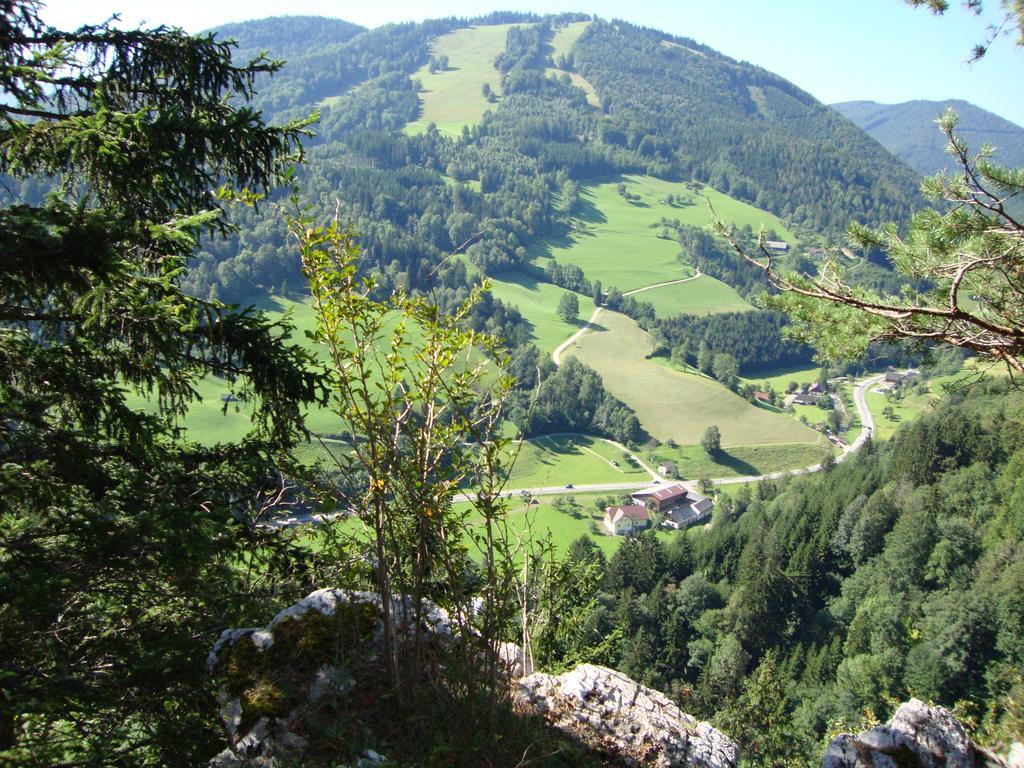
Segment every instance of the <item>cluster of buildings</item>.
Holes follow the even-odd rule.
[[[808,385],[806,385],[795,393],[792,398],[792,403],[803,405],[815,405],[822,394],[827,394],[827,388],[817,381]]]
[[[631,494],[631,504],[606,507],[603,524],[611,535],[625,535],[650,527],[653,516],[663,516],[663,526],[679,529],[710,517],[714,504],[710,498],[687,488],[682,483],[645,488]]]

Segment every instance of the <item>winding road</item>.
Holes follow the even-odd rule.
[[[836,463],[841,462],[849,455],[857,451],[874,432],[874,420],[865,400],[865,395],[868,389],[882,381],[885,375],[875,375],[856,384],[854,388],[854,400],[862,425],[861,432],[853,442],[843,446],[843,453],[836,457]],[[652,476],[651,482],[645,485],[635,483],[613,483],[574,485],[570,490],[580,493],[614,491],[636,489],[663,483],[668,481],[660,476],[633,454],[629,453],[640,466]],[[821,470],[820,463],[811,466],[759,475],[719,478],[710,480],[713,485],[732,485],[813,473]],[[532,488],[507,489],[501,493],[502,497],[511,497],[520,495],[524,490],[533,496],[541,496],[565,494],[568,488],[564,485]],[[472,500],[472,495],[460,494],[455,497],[454,501],[465,501]],[[611,440],[604,441],[628,452],[624,446]],[[687,486],[693,485],[695,481],[684,481],[680,483]]]
[[[623,445],[613,440],[600,438],[605,442],[629,454],[638,465],[652,477],[648,484],[633,482],[574,485],[571,489],[564,485],[528,488],[505,489],[498,495],[504,499],[519,496],[525,491],[533,497],[563,495],[569,490],[580,493],[636,490],[668,482]],[[866,403],[865,395],[869,388],[882,381],[885,375],[874,375],[854,385],[854,400],[862,425],[861,432],[853,442],[842,447],[844,452],[835,459],[837,463],[858,450],[874,432],[874,419]],[[730,485],[813,473],[821,470],[821,464],[759,475],[711,479],[712,485]],[[267,524],[273,526],[284,526],[323,522],[325,518],[339,517],[342,513],[332,513],[326,516],[319,514],[301,514]],[[473,501],[474,494],[463,493],[454,495],[453,502]],[[696,484],[692,480],[679,483],[691,488]]]
[[[874,432],[874,419],[865,402],[865,392],[883,379],[884,375],[875,375],[856,384],[854,388],[854,400],[862,425],[861,432],[853,442],[842,446],[843,452],[835,458],[837,463],[842,461],[849,455],[859,449]],[[822,470],[820,463],[811,466],[758,475],[711,479],[712,485],[731,485],[812,473]],[[594,327],[603,309],[597,306],[591,316],[585,324],[552,352],[552,359],[556,365],[560,364],[563,353],[588,331]],[[597,492],[636,489],[637,483],[606,483],[598,484],[574,485],[571,490],[581,492]],[[503,497],[517,496],[525,491],[534,496],[565,494],[567,486],[551,486],[547,487],[511,489],[501,492]],[[619,443],[609,440],[604,440],[630,455],[652,477],[648,486],[668,482]],[[663,286],[689,282],[702,276],[698,270],[693,276],[634,289],[622,295],[632,295]],[[455,497],[456,501],[471,500],[471,495],[461,494]],[[692,480],[682,484],[693,484]]]
[[[884,375],[876,375],[856,384],[854,388],[854,400],[862,425],[861,432],[853,442],[842,446],[843,451],[836,459],[837,463],[843,461],[845,457],[859,449],[874,432],[874,420],[866,404],[865,395],[867,389],[884,379]],[[811,466],[759,475],[721,478],[711,480],[714,485],[725,485],[752,482],[820,471],[822,465],[816,464]],[[588,331],[593,329],[603,309],[599,305],[585,324],[552,352],[552,359],[556,366],[560,364],[563,353]],[[581,492],[592,491],[611,491],[637,487],[636,484],[618,484],[575,485],[573,489]],[[698,270],[692,277],[658,283],[624,292],[624,297],[664,286],[688,282],[700,278],[702,273]],[[565,492],[566,486],[527,489],[513,489],[502,494],[511,497],[525,490],[534,495],[554,495]],[[633,459],[651,475],[651,485],[666,481],[636,457],[630,453]],[[611,440],[605,440],[628,453],[628,449]],[[465,500],[460,496],[456,500]]]

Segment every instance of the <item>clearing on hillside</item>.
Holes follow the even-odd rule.
[[[602,376],[606,389],[635,410],[642,425],[652,436],[662,441],[673,440],[681,444],[697,444],[706,429],[713,424],[719,427],[723,446],[762,445],[819,442],[818,434],[786,416],[757,408],[719,384],[700,376],[674,371],[644,358],[651,348],[650,338],[633,320],[619,313],[605,310],[597,319],[597,329],[585,334],[567,352],[592,367]]]
[[[477,26],[460,29],[437,38],[430,46],[430,52],[433,57],[448,56],[448,68],[431,73],[428,66],[424,66],[411,76],[422,83],[420,95],[422,106],[420,118],[406,126],[406,131],[413,134],[424,131],[432,121],[443,134],[458,135],[463,127],[476,124],[488,109],[496,109],[497,105],[488,101],[481,91],[486,83],[497,96],[501,95],[500,74],[494,66],[495,57],[505,49],[507,33],[511,27],[524,25],[506,24],[487,26]]]
[[[557,346],[583,326],[594,310],[593,298],[582,294],[576,294],[579,301],[579,322],[566,324],[558,315],[556,311],[560,299],[567,290],[548,283],[542,283],[520,273],[504,273],[501,279],[491,278],[491,292],[494,297],[517,308],[531,326],[531,340],[542,352],[551,353]]]
[[[519,451],[515,465],[508,479],[507,488],[525,488],[561,487],[570,484],[575,485],[636,482],[638,488],[650,481],[650,476],[640,468],[616,453],[614,448],[599,438],[579,435],[551,435],[514,443],[509,447],[512,453]]]
[[[680,314],[705,315],[728,312],[742,312],[754,309],[731,286],[707,275],[702,275],[693,280],[654,288],[633,294],[636,299],[651,304],[659,316],[672,316]]]
[[[590,280],[600,280],[605,288],[614,287],[627,291],[689,276],[693,271],[676,257],[682,252],[680,245],[660,223],[663,218],[694,226],[708,226],[712,221],[712,214],[707,204],[708,199],[720,217],[740,227],[748,224],[757,231],[763,224],[791,243],[797,242],[792,234],[777,217],[703,185],[670,182],[648,176],[627,175],[603,178],[581,185],[579,201],[574,209],[572,229],[561,238],[542,241],[531,250],[537,264],[543,266],[547,258],[580,266]],[[746,304],[735,292],[728,303]],[[672,204],[665,202],[670,194],[673,200]]]
[[[579,38],[591,22],[584,21],[571,23],[556,30],[550,42],[551,54],[553,60],[557,63],[559,58],[568,55],[572,50]],[[595,107],[600,107],[600,101],[593,85],[577,72],[555,68],[549,68],[545,70],[546,75],[559,77],[565,73],[569,76],[573,85],[583,90],[586,94],[588,103]]]
[[[551,49],[551,55],[555,61],[562,56],[566,56],[570,53],[585,30],[590,26],[591,22],[587,21],[573,22],[556,29],[549,44]]]

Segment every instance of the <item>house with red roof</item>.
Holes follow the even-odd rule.
[[[648,509],[642,504],[611,506],[606,508],[603,520],[603,524],[611,535],[624,535],[649,527],[651,521]]]

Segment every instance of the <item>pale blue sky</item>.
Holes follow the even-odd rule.
[[[583,10],[607,18],[618,18],[695,39],[733,57],[754,63],[785,77],[826,103],[861,99],[892,103],[916,99],[963,98],[1024,126],[1024,49],[1016,48],[1008,37],[998,42],[983,60],[970,66],[964,62],[972,46],[985,36],[986,19],[975,18],[958,7],[938,19],[925,10],[908,8],[899,0],[752,0],[589,0],[585,5],[573,0],[392,0],[381,2],[342,0],[80,0],[51,0],[42,17],[58,26],[71,26],[120,12],[126,23],[169,24],[196,31],[223,23],[286,13],[333,16],[371,27],[389,22],[448,16],[473,16],[500,9],[552,12]],[[998,8],[997,0],[987,0],[991,21]]]

